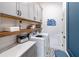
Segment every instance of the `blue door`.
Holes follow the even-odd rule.
[[[68,35],[67,42],[67,51],[69,52],[70,56],[79,57],[79,2],[67,2],[67,37]]]

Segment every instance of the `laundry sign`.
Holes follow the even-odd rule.
[[[48,19],[47,22],[47,26],[56,26],[56,21],[53,19]]]

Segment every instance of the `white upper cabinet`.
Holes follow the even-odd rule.
[[[41,4],[38,4],[38,8],[37,17],[38,21],[41,21],[42,19],[42,9],[40,5]]]
[[[38,15],[38,6],[35,2],[34,5],[34,21],[35,19],[37,22],[38,17],[37,19]]]
[[[29,18],[30,20],[34,20],[34,4],[30,2],[28,8],[29,6]]]
[[[43,8],[41,6],[40,8],[40,21],[42,21],[43,12]]]
[[[28,3],[22,3],[21,1],[20,5],[21,17],[27,18],[28,20],[29,16],[28,5]]]
[[[22,17],[30,20],[40,21],[42,18],[42,10],[39,4],[40,3],[28,2],[24,3],[26,2],[0,2],[0,13],[5,13],[11,15]]]
[[[0,2],[0,13],[6,13],[7,14],[16,16],[17,15],[16,12],[16,2]]]
[[[28,3],[20,2],[18,2],[17,5],[17,15],[21,16],[21,17],[29,19],[29,13],[28,8],[29,10],[28,5]]]
[[[34,16],[36,21],[41,21],[42,17],[42,9],[40,5],[38,4],[40,3],[35,3],[34,6]]]

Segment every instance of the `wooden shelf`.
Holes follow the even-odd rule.
[[[38,24],[39,22],[41,25],[41,22],[36,21],[24,18],[20,17],[21,16],[17,16],[9,15],[4,13],[0,13],[0,17],[12,18],[13,19],[23,21],[34,23]]]
[[[0,37],[2,37],[7,36],[20,34],[25,32],[29,33],[33,31],[39,30],[41,28],[35,28],[37,29],[32,30],[34,29],[21,29],[20,31],[10,32],[0,32]]]
[[[36,21],[24,18],[20,17],[21,16],[17,16],[9,15],[4,13],[0,13],[0,17],[9,18],[14,19],[12,20],[17,20],[27,22],[35,24],[41,24],[41,22]],[[32,30],[34,29],[21,29],[20,31],[10,32],[0,32],[0,37],[8,36],[13,35],[21,34],[21,33],[25,32],[29,33],[33,31],[40,30],[40,28],[35,28],[37,29]]]
[[[29,33],[33,31],[30,29],[21,29],[23,30],[12,32],[0,32],[0,37],[8,36],[11,35],[15,35],[25,32]]]

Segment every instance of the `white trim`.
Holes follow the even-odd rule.
[[[67,43],[66,45],[67,41],[66,43],[67,39],[66,32],[66,2],[63,2],[63,14],[65,25],[65,30],[64,28],[65,32],[64,34],[65,36],[65,46],[64,50],[68,49],[67,48]]]
[[[70,57],[67,51],[65,51],[68,56],[69,57]]]

